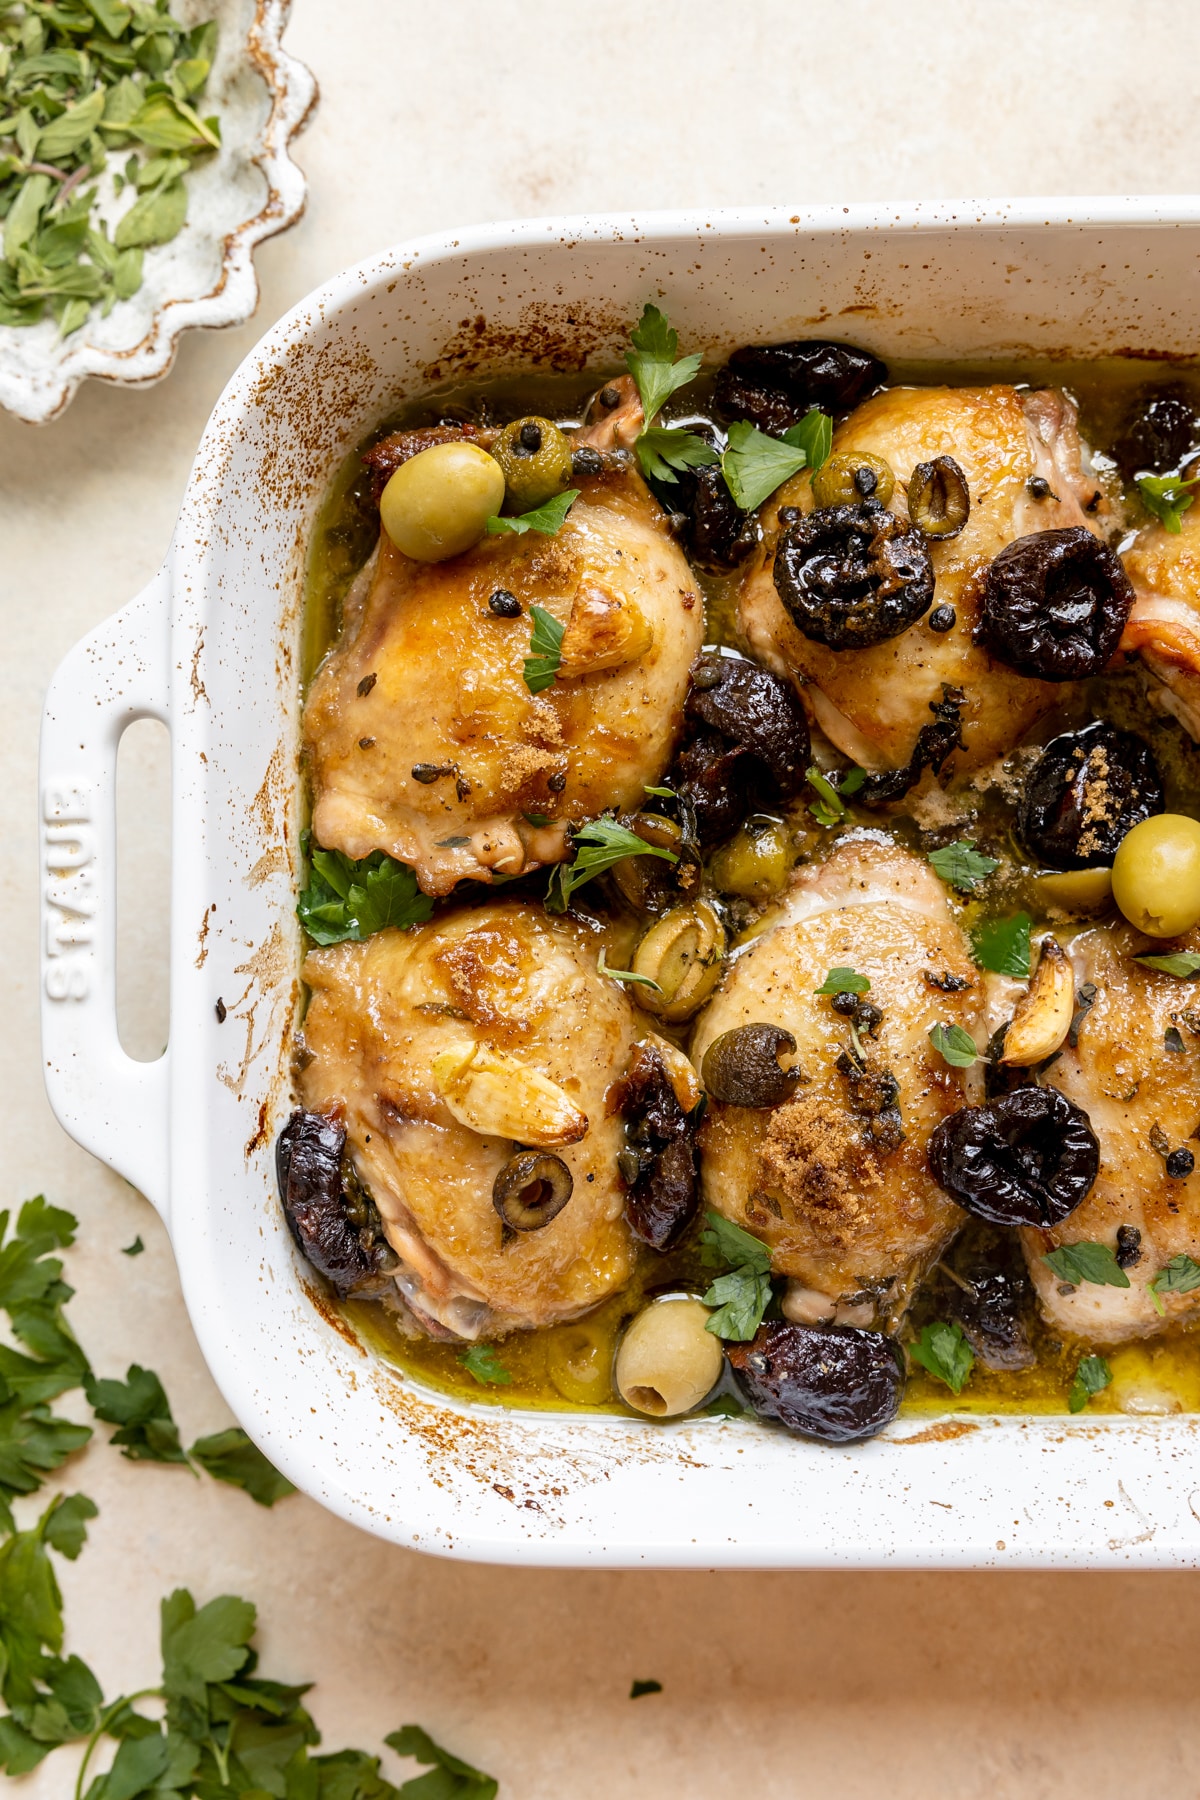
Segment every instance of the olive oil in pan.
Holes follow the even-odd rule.
[[[348,1324],[387,1362],[430,1389],[461,1399],[538,1410],[589,1410],[633,1416],[617,1396],[611,1373],[621,1332],[649,1297],[666,1292],[702,1293],[712,1277],[697,1256],[698,1225],[681,1248],[662,1257],[644,1250],[628,1287],[578,1322],[510,1336],[493,1347],[504,1381],[476,1379],[466,1346],[407,1336],[388,1309],[372,1301],[347,1301],[341,1307]],[[344,595],[373,549],[379,526],[360,452],[391,430],[459,418],[497,425],[530,412],[575,424],[604,371],[583,376],[533,375],[446,387],[395,410],[341,465],[315,522],[307,567],[302,664],[304,688],[340,631]],[[1200,407],[1200,374],[1195,367],[1109,357],[1092,363],[1067,359],[1022,363],[892,364],[891,383],[974,385],[999,381],[1067,387],[1080,405],[1080,429],[1106,485],[1114,479],[1112,455],[1135,396],[1150,386],[1184,392]],[[1056,1339],[1040,1324],[1035,1329],[1036,1364],[1023,1371],[990,1372],[979,1360],[959,1397],[917,1366],[909,1374],[902,1414],[957,1413],[1063,1414],[1085,1344]],[[1036,729],[1037,743],[1099,717],[1150,740],[1164,778],[1167,810],[1200,816],[1200,749],[1174,721],[1151,709],[1136,673],[1097,680]],[[1200,1331],[1176,1330],[1153,1340],[1100,1349],[1112,1371],[1112,1383],[1089,1401],[1088,1414],[1200,1411]],[[1013,838],[1012,809],[993,792],[981,795],[969,828],[979,847],[1001,861],[983,899],[951,895],[966,930],[1023,909],[1031,915],[1035,935],[1048,927],[1064,938],[1092,921],[1048,906],[1037,873]],[[708,641],[736,646],[737,571],[728,576],[702,576]],[[839,833],[817,831],[801,803],[786,820],[801,861],[821,861]],[[886,828],[911,848],[926,851],[931,840],[908,815],[860,814],[855,822]],[[703,375],[688,391],[685,418],[704,413],[709,383]],[[1129,510],[1134,523],[1145,522],[1135,500]],[[752,908],[744,937],[755,932]]]

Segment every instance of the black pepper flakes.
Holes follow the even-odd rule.
[[[372,691],[377,681],[377,674],[373,672],[361,678],[357,686],[357,693],[359,697],[365,697]]]

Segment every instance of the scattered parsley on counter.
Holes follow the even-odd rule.
[[[974,959],[980,966],[993,972],[1018,978],[1028,979],[1031,969],[1030,936],[1032,922],[1028,914],[1021,913],[1011,918],[993,921],[979,927],[972,937]]]
[[[420,892],[413,869],[378,851],[357,862],[338,851],[311,848],[309,882],[298,897],[297,914],[308,935],[320,946],[347,941],[361,941],[387,927],[406,928],[431,917],[433,900]]]
[[[561,646],[566,626],[559,622],[543,607],[534,603],[529,610],[533,622],[529,654],[524,661],[524,680],[530,694],[536,694],[553,685],[561,662]]]
[[[578,887],[628,856],[649,854],[674,862],[678,862],[678,854],[663,847],[651,845],[632,831],[609,818],[602,817],[582,825],[572,836],[576,852],[572,862],[556,864],[552,872],[545,902],[547,912],[564,912]]]
[[[84,1380],[85,1395],[97,1418],[120,1427],[112,1436],[111,1442],[122,1447],[122,1453],[128,1460],[186,1464],[187,1459],[179,1440],[179,1433],[161,1382],[155,1373],[135,1364],[129,1366],[125,1383],[112,1379],[97,1379],[90,1374]]]
[[[969,1068],[981,1059],[975,1040],[962,1026],[955,1024],[948,1025],[938,1024],[927,1033],[932,1047],[950,1067]]]
[[[660,1693],[664,1690],[662,1683],[654,1679],[636,1679],[632,1681],[629,1697],[631,1700],[648,1695]]]
[[[941,879],[960,891],[969,892],[1000,866],[998,860],[979,853],[974,848],[974,839],[963,839],[929,853],[928,860]]]
[[[1081,1412],[1092,1398],[1112,1383],[1112,1370],[1103,1357],[1092,1355],[1082,1359],[1079,1364],[1068,1397],[1068,1409],[1073,1414]]]
[[[234,1426],[196,1440],[188,1451],[189,1458],[200,1465],[210,1477],[241,1489],[257,1504],[268,1508],[296,1491],[294,1485],[275,1468],[240,1427]]]
[[[1194,503],[1194,488],[1199,477],[1184,480],[1177,475],[1160,476],[1139,476],[1136,482],[1139,495],[1147,510],[1160,520],[1171,534],[1181,533],[1181,515]]]
[[[1076,1285],[1086,1283],[1127,1289],[1130,1285],[1129,1277],[1117,1262],[1114,1251],[1109,1245],[1096,1242],[1083,1241],[1058,1247],[1041,1259],[1061,1281]]]
[[[923,1327],[919,1339],[908,1347],[910,1358],[943,1383],[957,1396],[971,1373],[975,1360],[974,1353],[966,1339],[960,1325],[938,1321]]]
[[[494,1800],[499,1790],[496,1779],[480,1771],[437,1744],[420,1726],[409,1724],[384,1738],[384,1742],[401,1756],[410,1758],[423,1765],[431,1765],[430,1772],[405,1783],[399,1790],[390,1790],[385,1786],[379,1789],[379,1800],[413,1800]],[[361,1789],[362,1800],[376,1800],[373,1792]],[[357,1800],[354,1792],[348,1792],[345,1800]],[[331,1791],[330,1800],[339,1800],[339,1796]]]
[[[142,1254],[145,1248],[144,1244],[139,1234],[135,1238],[131,1244],[122,1248],[121,1254],[132,1257]]]
[[[771,1298],[770,1269],[771,1255],[767,1245],[718,1213],[709,1210],[706,1214],[708,1227],[701,1236],[701,1259],[709,1268],[727,1264],[729,1272],[719,1275],[702,1297],[703,1303],[716,1309],[706,1323],[706,1330],[727,1341],[748,1341],[755,1336]]]
[[[561,528],[572,505],[578,497],[580,490],[568,489],[556,495],[539,507],[516,516],[493,516],[487,520],[485,529],[488,536],[509,533],[523,535],[530,531],[549,536],[556,535]],[[541,610],[535,607],[534,612]]]
[[[475,1343],[468,1346],[458,1357],[458,1361],[480,1385],[493,1384],[506,1385],[511,1383],[512,1376],[499,1359],[493,1345]]]
[[[837,967],[829,970],[822,984],[813,992],[818,996],[831,996],[844,992],[859,994],[868,992],[871,984],[868,978],[847,967]]]
[[[1167,953],[1140,955],[1131,959],[1145,967],[1181,978],[1189,978],[1200,972],[1200,953],[1182,951]]]

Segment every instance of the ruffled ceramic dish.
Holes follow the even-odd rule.
[[[293,225],[304,209],[307,184],[289,154],[290,143],[316,102],[317,87],[310,70],[283,50],[281,40],[290,11],[290,0],[184,0],[172,10],[190,25],[217,18],[221,33],[204,105],[221,116],[221,150],[188,175],[189,219],[174,241],[146,253],[144,285],[103,319],[95,308],[85,324],[64,340],[50,317],[33,326],[0,326],[0,406],[31,423],[46,423],[62,412],[87,376],[130,385],[154,382],[169,372],[183,331],[195,326],[220,327],[241,323],[254,313],[259,293],[252,252],[261,241]],[[100,183],[99,207],[107,218],[119,210],[110,169]]]

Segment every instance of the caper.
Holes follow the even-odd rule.
[[[859,505],[868,500],[875,500],[886,507],[894,492],[894,476],[887,462],[872,453],[853,451],[832,454],[812,477],[812,491],[815,504],[821,508],[845,505]]]
[[[626,1333],[617,1356],[615,1370],[617,1386],[622,1398],[633,1408],[654,1417],[678,1416],[697,1407],[713,1388],[721,1374],[723,1354],[720,1340],[706,1329],[710,1313],[698,1300],[680,1297],[659,1300],[637,1315]]]
[[[1112,871],[1113,896],[1123,915],[1138,929],[1152,937],[1167,938],[1182,934],[1200,921],[1200,822],[1184,815],[1161,814],[1141,821],[1126,834],[1117,850]]]
[[[752,899],[765,899],[782,888],[795,860],[788,832],[781,823],[767,819],[750,819],[714,856],[711,866],[712,880],[720,892]]]
[[[970,513],[970,496],[965,475],[955,459],[947,455],[941,455],[928,462],[915,465],[908,487],[908,509],[911,522],[926,538],[941,539],[954,537],[964,528]]]
[[[562,1159],[550,1153],[537,1151],[522,1151],[510,1158],[496,1176],[493,1189],[493,1204],[505,1226],[514,1231],[523,1232],[538,1230],[551,1222],[568,1202],[573,1190],[573,1176]]]
[[[656,989],[637,984],[633,995],[643,1009],[674,1023],[691,1017],[709,996],[719,980],[726,935],[717,914],[706,901],[698,901],[690,905],[674,907],[652,926],[637,946],[632,965],[633,972],[647,977],[656,984]]]
[[[798,1066],[784,1071],[779,1062],[780,1053],[795,1053],[796,1039],[789,1031],[770,1023],[756,1022],[724,1032],[710,1044],[703,1057],[702,1076],[705,1087],[713,1098],[725,1104],[764,1109],[780,1105],[790,1097],[803,1078]]]
[[[502,472],[510,508],[518,513],[536,509],[570,485],[572,474],[572,447],[559,427],[546,418],[528,417],[514,421],[504,428],[491,451]]]
[[[417,561],[435,563],[464,553],[483,538],[487,520],[499,512],[504,500],[504,480],[495,459],[477,445],[464,441],[436,444],[405,461],[390,477],[380,499],[380,522],[389,539],[405,555]]]

